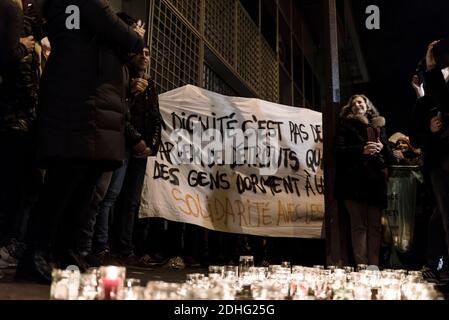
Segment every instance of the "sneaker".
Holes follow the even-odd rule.
[[[440,276],[438,271],[432,268],[427,267],[423,267],[421,270],[424,280],[430,282],[434,283],[438,283],[440,280]]]
[[[165,264],[166,260],[165,261],[157,260],[149,255],[147,253],[140,258],[141,261],[149,266],[161,266]]]
[[[15,267],[17,266],[18,260],[12,256],[11,255],[8,250],[7,247],[3,247],[1,248],[0,249],[0,259],[7,263],[8,263],[8,267]]]
[[[165,264],[164,268],[165,267],[172,269],[185,269],[186,266],[184,261],[181,256],[180,258],[179,256],[177,257],[172,258]]]
[[[0,269],[5,269],[9,267],[9,263],[0,258]]]
[[[95,254],[98,258],[102,258],[110,255],[110,250],[107,248],[105,248],[105,249],[97,251]]]
[[[19,260],[23,254],[26,248],[26,245],[14,239],[13,238],[10,242],[10,244],[5,247],[7,250],[10,256],[16,259],[17,260]]]
[[[120,259],[114,259],[114,258],[111,254],[109,249],[106,248],[96,253],[95,252],[95,257],[99,260],[101,265],[105,266],[112,265],[117,265],[121,266],[122,265],[121,261],[118,260]]]
[[[152,265],[148,263],[148,261],[144,259],[140,258],[134,254],[129,254],[131,255],[119,257],[121,258],[120,259],[125,266],[132,268],[142,268],[147,270],[151,270]]]

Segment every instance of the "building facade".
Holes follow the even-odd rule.
[[[147,22],[148,30],[148,40],[151,50],[151,60],[150,73],[156,82],[161,93],[191,83],[222,94],[258,98],[287,105],[311,108],[321,110],[323,80],[321,76],[320,38],[321,34],[320,15],[320,0],[147,0],[143,1],[127,0],[110,0],[112,5],[116,11],[125,11],[138,18]],[[348,57],[355,59],[361,58],[354,45],[355,29],[349,27],[347,35],[340,32],[341,46],[340,50],[343,54],[342,66],[351,73],[360,73],[359,64],[348,63]],[[341,1],[343,7],[339,8],[339,20],[343,31],[347,25],[348,18],[346,13],[349,7],[346,1]]]

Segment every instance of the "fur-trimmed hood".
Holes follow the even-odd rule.
[[[359,115],[355,115],[351,113],[346,118],[346,119],[358,121],[367,125],[371,125],[375,127],[383,127],[386,125],[386,121],[384,117],[380,116],[376,116],[372,117],[371,121],[365,116]]]

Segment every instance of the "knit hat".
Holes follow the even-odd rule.
[[[391,135],[388,141],[394,144],[395,144],[400,140],[410,141],[409,137],[399,132],[395,132],[392,136]]]

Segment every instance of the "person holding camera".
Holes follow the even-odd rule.
[[[336,136],[335,148],[336,158],[336,198],[340,202],[340,207],[348,212],[350,219],[352,246],[356,264],[374,265],[378,266],[381,242],[381,219],[382,209],[387,208],[387,168],[389,164],[398,163],[388,144],[385,131],[385,120],[366,96],[357,94],[351,97],[347,105],[342,108]]]
[[[449,130],[448,126],[449,102],[449,61],[447,57],[449,53],[447,41],[434,41],[428,45],[425,61],[422,65],[420,74],[422,80],[417,76],[413,78],[412,84],[418,96],[413,116],[416,130],[419,134],[425,154],[424,163],[424,169],[428,174],[432,191],[435,201],[435,208],[429,223],[429,233],[427,259],[424,276],[429,279],[439,280],[438,264],[443,251],[449,252],[449,200],[447,196],[449,192]],[[441,242],[446,243],[446,248],[442,248]]]

